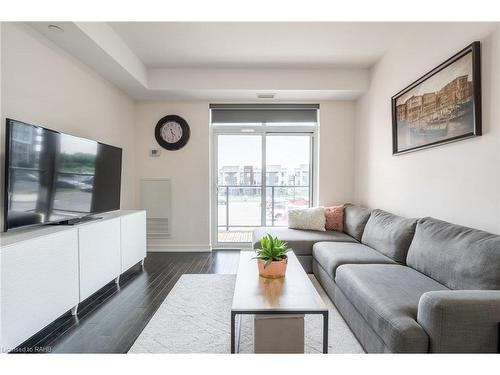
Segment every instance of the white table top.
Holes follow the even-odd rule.
[[[259,276],[257,263],[257,259],[252,259],[256,254],[252,251],[241,251],[232,307],[232,312],[288,312],[292,313],[300,311],[304,313],[307,311],[320,313],[327,310],[327,308],[308,276],[303,269],[295,255],[291,250],[288,254],[288,263],[285,277],[281,279],[268,279]]]
[[[92,216],[94,216],[102,218],[102,220],[90,221],[74,224],[76,225],[44,225],[22,228],[12,230],[12,231],[0,233],[0,249],[16,244],[20,242],[37,238],[68,230],[76,230],[76,228],[101,222],[102,221],[137,213],[144,210],[118,210],[105,213],[98,213]]]

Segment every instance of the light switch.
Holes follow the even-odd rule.
[[[161,153],[161,150],[157,149],[150,149],[149,152],[149,156],[152,157],[159,157]]]

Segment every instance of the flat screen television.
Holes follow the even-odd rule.
[[[4,230],[34,225],[58,223],[72,223],[95,214],[120,209],[122,149],[109,145],[10,119],[7,119],[6,130],[5,178],[4,197]]]

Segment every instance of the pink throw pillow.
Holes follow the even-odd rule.
[[[343,230],[344,206],[334,206],[330,207],[325,207],[325,217],[326,221],[325,228],[327,230],[331,230],[340,232],[344,231]]]

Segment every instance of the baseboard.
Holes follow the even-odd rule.
[[[159,245],[148,245],[147,252],[211,252],[211,246],[206,244],[163,244]]]

